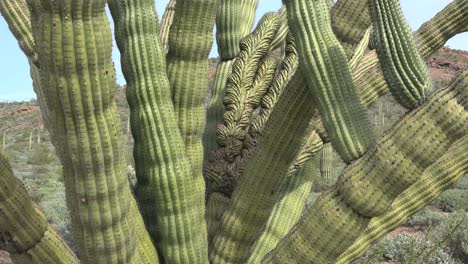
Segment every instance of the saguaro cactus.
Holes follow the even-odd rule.
[[[62,164],[68,205],[72,218],[73,234],[79,248],[79,262],[87,263],[349,263],[374,242],[424,206],[468,172],[468,71],[464,69],[448,87],[433,92],[423,60],[453,36],[468,29],[468,0],[455,0],[413,34],[404,19],[397,0],[286,0],[278,13],[268,13],[252,32],[257,1],[211,0],[170,0],[160,27],[153,0],[108,0],[126,80],[137,182],[133,197],[126,174],[126,162],[121,150],[121,130],[112,98],[116,83],[111,56],[111,32],[105,10],[106,0],[1,0],[0,10],[29,62],[31,76],[46,127]],[[78,259],[58,236],[13,174],[5,158],[0,155],[0,248],[9,251],[16,263],[78,263]],[[366,110],[389,91],[409,112],[378,140],[373,135]],[[308,209],[304,205],[314,180],[322,147],[324,172],[328,172],[331,144],[347,165],[335,185]],[[216,21],[220,60],[216,72],[214,87],[205,110],[204,101],[208,86],[208,55],[213,41],[212,32]]]

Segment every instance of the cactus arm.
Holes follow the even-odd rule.
[[[160,36],[161,42],[165,50],[167,51],[169,47],[169,36],[170,30],[174,20],[175,10],[176,4],[176,0],[170,0],[166,7],[166,8],[161,20],[160,32]]]
[[[349,61],[349,64],[351,71],[354,71],[361,61],[364,56],[365,52],[366,51],[370,41],[371,37],[372,27],[368,28],[358,45],[357,45],[351,58]]]
[[[329,181],[332,179],[333,169],[333,148],[331,144],[325,144],[323,148],[321,153],[320,164],[320,170],[322,179]]]
[[[166,65],[165,54],[159,39],[158,19],[154,7],[154,1],[150,0],[131,1],[127,0],[112,1],[110,6],[113,17],[116,18],[116,38],[122,54],[122,62],[124,75],[127,81],[127,97],[131,111],[131,123],[135,144],[134,152],[138,184],[135,192],[148,229],[151,235],[156,242],[165,261],[169,263],[197,263],[204,258],[203,250],[197,251],[196,248],[202,248],[206,245],[205,210],[204,200],[199,197],[201,190],[197,189],[199,186],[193,182],[193,175],[191,165],[186,153],[183,139],[180,133],[171,97],[171,91],[166,72]]]
[[[207,206],[207,216],[208,236],[210,244],[212,239],[218,230],[221,222],[222,215],[227,209],[230,201],[229,197],[224,194],[220,192],[214,192],[209,195]]]
[[[318,96],[317,105],[332,143],[337,151],[347,164],[363,155],[373,140],[370,124],[365,108],[360,103],[347,61],[344,50],[332,32],[327,2],[326,0],[316,1],[289,0],[285,2],[288,12],[289,25],[296,41],[303,66],[303,75],[313,93]]]
[[[411,185],[411,186],[395,199],[390,210],[380,216],[373,218],[366,229],[354,242],[339,258],[337,263],[349,263],[358,257],[372,244],[390,231],[402,224],[407,218],[424,207],[441,194],[445,190],[452,187],[456,182],[468,172],[468,136],[465,135],[463,138],[455,142],[447,152],[435,163],[425,170],[421,178]],[[464,74],[460,75],[456,82],[460,82],[464,78],[465,85],[468,85],[466,81],[467,75],[466,70]]]
[[[286,7],[283,5],[278,12],[278,14],[280,18],[281,24],[276,35],[271,44],[270,49],[270,50],[274,50],[280,47],[284,42],[289,32],[287,16]]]
[[[376,0],[369,1],[371,15],[375,31],[373,36],[376,41],[376,48],[380,63],[388,86],[390,90],[400,104],[407,108],[412,109],[423,102],[430,91],[432,87],[430,82],[427,68],[416,47],[411,30],[404,17],[398,0],[390,0],[386,1]]]
[[[208,103],[207,112],[207,123],[205,128],[203,141],[206,154],[217,148],[216,133],[218,124],[222,122],[224,110],[223,101],[228,77],[231,71],[233,61],[240,51],[239,44],[241,39],[249,34],[254,22],[255,12],[258,4],[258,0],[220,0],[216,21],[218,50],[221,61],[217,67],[214,86]]]
[[[7,250],[15,263],[41,263],[62,264],[66,263],[75,264],[79,264],[78,260],[72,251],[60,237],[48,222],[46,217],[28,195],[26,190],[22,183],[14,177],[13,172],[5,157],[0,152],[0,249]]]
[[[167,73],[172,92],[172,99],[180,130],[185,144],[185,148],[192,167],[192,177],[191,184],[194,189],[193,197],[199,200],[197,206],[205,205],[205,182],[202,174],[203,170],[203,151],[202,136],[206,119],[204,107],[204,103],[208,85],[208,56],[211,49],[213,38],[213,30],[216,12],[218,5],[218,0],[204,0],[198,1],[178,0],[171,31],[169,35],[169,51],[167,55]],[[197,225],[199,242],[193,243],[195,250],[202,258],[192,263],[208,263],[208,250],[206,221]],[[200,214],[204,214],[205,207],[203,206]]]
[[[137,238],[139,234],[137,227],[143,224],[131,194],[124,168],[125,164],[118,140],[119,122],[116,113],[115,106],[112,102],[112,92],[115,86],[115,79],[111,57],[111,35],[104,9],[105,2],[76,2],[68,1],[54,2],[32,1],[35,43],[40,43],[36,48],[41,67],[41,87],[46,95],[51,95],[52,100],[46,99],[49,108],[63,116],[61,127],[56,127],[57,132],[66,130],[54,144],[58,148],[57,152],[66,154],[62,160],[66,177],[74,177],[74,185],[71,190],[75,194],[70,196],[76,200],[68,204],[77,207],[72,209],[73,217],[80,219],[74,221],[80,232],[81,262],[86,263],[104,263],[113,262],[148,263],[148,255],[157,256],[146,232],[149,251],[142,255]],[[94,39],[102,39],[101,45],[95,45]]]
[[[378,217],[386,212],[397,196],[420,179],[422,172],[432,164],[449,149],[452,143],[465,136],[468,132],[468,113],[465,109],[468,102],[468,95],[466,83],[460,83],[455,86],[442,90],[431,97],[428,102],[408,114],[400,121],[371,149],[361,158],[347,167],[335,187],[312,207],[292,230],[262,262],[267,263],[304,263],[304,261],[312,261],[320,263],[330,263],[335,261],[338,256],[342,254],[365,229],[372,217]]]
[[[368,0],[338,0],[331,10],[332,24],[333,31],[343,47],[349,59],[354,54],[354,50],[364,36],[366,31],[371,25],[371,20],[368,8]]]
[[[444,45],[451,37],[464,31],[468,25],[468,1],[464,0],[453,1],[431,19],[422,25],[415,33],[414,37],[420,53],[425,60],[433,53]],[[366,54],[361,62],[353,73],[353,78],[359,91],[361,100],[367,108],[376,102],[378,98],[390,91],[387,85],[375,51]]]
[[[259,235],[262,227],[267,220],[270,214],[278,193],[274,190],[281,185],[281,178],[277,175],[285,175],[296,154],[309,122],[315,112],[310,105],[310,96],[307,90],[293,79],[279,100],[263,132],[263,137],[253,157],[251,157],[239,182],[238,188],[234,191],[229,208],[222,217],[222,224],[218,234],[214,237],[210,255],[210,261],[216,263],[245,263],[248,251]],[[281,155],[272,155],[272,153],[281,153]]]
[[[3,0],[0,4],[0,13],[5,19],[11,31],[17,40],[21,49],[26,55],[29,58],[34,58],[34,42],[30,17],[30,12],[28,8],[27,4],[25,0]]]
[[[255,243],[248,259],[247,263],[260,263],[264,256],[270,251],[274,249],[279,242],[290,230],[293,225],[297,223],[301,216],[305,206],[305,202],[310,193],[315,178],[315,174],[311,173],[309,169],[310,165],[314,166],[314,161],[313,159],[322,147],[322,142],[319,136],[313,131],[309,133],[302,145],[301,149],[296,156],[286,175],[286,178],[278,189],[279,195],[279,200],[275,204],[271,213],[265,225],[261,234]]]

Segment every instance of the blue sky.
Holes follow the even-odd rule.
[[[0,101],[14,101],[27,100],[35,98],[29,73],[29,67],[25,57],[19,48],[17,43],[10,32],[3,18],[0,15],[0,37],[1,41],[0,56]],[[451,2],[450,0],[401,0],[401,4],[405,15],[413,30],[417,29],[420,25],[429,19]],[[256,19],[258,21],[265,12],[272,11],[277,11],[281,5],[281,0],[259,0],[259,6]],[[463,33],[450,40],[447,44],[452,48],[468,50],[468,33]],[[114,47],[114,60],[117,71],[117,82],[120,84],[126,83],[120,71],[120,63],[117,50]],[[164,0],[160,1],[156,0],[156,6],[159,16],[163,12],[168,0]],[[215,45],[210,56],[217,56],[217,49]]]

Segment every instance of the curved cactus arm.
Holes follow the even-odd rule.
[[[352,57],[355,49],[359,44],[361,40],[364,36],[366,31],[371,25],[371,20],[368,8],[368,0],[338,0],[331,10],[332,24],[333,31],[343,47],[348,58]]]
[[[123,70],[127,83],[127,98],[130,104],[132,133],[135,140],[134,151],[137,178],[138,182],[135,193],[142,213],[149,231],[159,248],[165,262],[172,263],[198,263],[207,257],[202,249],[206,248],[207,240],[204,199],[200,198],[204,191],[199,189],[199,184],[194,184],[191,165],[186,153],[183,139],[180,133],[171,97],[170,85],[166,73],[165,53],[159,39],[159,27],[153,0],[121,0],[109,2],[115,25],[117,42],[121,51]]]
[[[46,217],[31,199],[22,183],[14,177],[12,169],[8,163],[7,159],[0,153],[0,249],[8,251],[14,262],[19,264],[26,263],[40,263],[63,264],[67,263],[74,264],[79,262],[75,255],[48,222]]]
[[[303,263],[309,261],[320,263],[332,263],[341,255],[366,228],[372,217],[379,217],[388,211],[390,206],[398,195],[421,178],[423,171],[431,165],[448,150],[453,143],[468,134],[468,113],[466,109],[468,102],[468,86],[464,83],[459,83],[433,95],[429,100],[419,108],[409,113],[400,121],[371,149],[361,158],[347,167],[334,188],[317,202],[311,208],[291,231],[263,261],[265,263]]]
[[[34,59],[34,41],[33,36],[29,9],[25,0],[3,0],[0,4],[0,13],[5,19],[11,31],[17,40],[19,45],[21,49],[25,54],[29,58]]]
[[[203,137],[203,141],[205,149],[205,153],[209,153],[217,147],[216,135],[217,127],[222,121],[224,111],[223,100],[224,99],[227,80],[230,73],[233,61],[240,51],[239,44],[242,38],[249,34],[253,26],[258,0],[219,0],[220,2],[216,19],[218,53],[219,53],[221,61],[217,67],[215,78],[214,86],[209,99],[207,110],[207,122]]]
[[[141,227],[143,223],[131,194],[125,171],[125,163],[120,144],[119,124],[112,98],[115,82],[111,57],[111,34],[104,8],[105,2],[86,1],[82,2],[68,1],[55,2],[31,1],[34,30],[34,36],[40,69],[41,80],[40,87],[46,97],[47,106],[51,112],[57,112],[58,119],[47,123],[53,126],[51,133],[61,132],[60,136],[52,139],[61,157],[66,177],[73,177],[73,180],[65,179],[66,184],[74,183],[67,187],[67,197],[75,200],[67,202],[71,208],[74,225],[79,232],[80,256],[83,263],[109,262],[152,263],[157,255],[148,234]],[[103,39],[102,45],[96,46],[94,39]],[[148,243],[141,246],[140,242]]]
[[[431,19],[422,25],[414,34],[415,41],[422,58],[427,59],[433,53],[439,49],[452,37],[465,31],[468,25],[468,1],[464,0],[456,0],[447,5],[443,10],[438,13]],[[353,73],[353,77],[359,92],[362,103],[368,107],[375,103],[381,96],[389,92],[389,88],[386,82],[375,51],[372,51],[365,55],[362,61]]]
[[[281,184],[281,180],[286,178],[277,175],[285,175],[298,150],[309,122],[314,113],[314,109],[310,105],[310,94],[307,90],[293,79],[285,90],[273,111],[267,125],[264,130],[262,139],[255,152],[246,165],[245,171],[240,179],[238,188],[234,191],[229,208],[223,216],[220,230],[213,240],[213,246],[210,252],[210,261],[217,263],[245,263],[248,252],[260,233],[272,210],[272,206],[276,203],[278,195],[277,189]],[[278,153],[276,156],[271,153]]]
[[[289,24],[296,41],[303,68],[303,75],[313,93],[317,95],[317,105],[332,143],[337,151],[343,159],[347,163],[362,156],[373,141],[372,132],[369,119],[365,110],[360,101],[353,81],[344,50],[332,32],[327,0],[314,1],[294,0],[282,1],[287,5]]]
[[[160,33],[160,37],[162,45],[166,51],[168,50],[169,46],[169,35],[174,19],[176,4],[176,0],[170,0],[168,4],[167,5],[161,20]]]
[[[398,0],[371,0],[369,2],[371,15],[374,26],[374,37],[378,56],[388,87],[400,104],[407,108],[412,109],[422,103],[426,98],[432,87],[430,82],[427,68],[416,47],[411,30],[404,17]]]
[[[337,263],[349,263],[361,255],[371,245],[386,234],[400,225],[410,216],[424,207],[441,194],[445,190],[451,187],[468,172],[468,137],[466,134],[463,138],[455,142],[449,150],[436,162],[425,170],[421,178],[414,183],[410,187],[397,197],[388,211],[380,216],[373,218],[366,229],[354,242],[339,258]],[[459,81],[463,78],[467,78],[466,71],[464,76],[457,80]],[[465,79],[465,86],[468,84]]]

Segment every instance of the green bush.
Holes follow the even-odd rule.
[[[455,187],[457,189],[464,190],[468,190],[468,175],[465,175],[458,183]]]
[[[458,259],[463,263],[468,263],[468,216],[463,212],[458,212],[449,216],[442,222],[432,230],[429,232],[428,237],[432,239],[430,240],[442,242],[442,247],[454,257]]]
[[[432,205],[437,208],[445,212],[468,211],[468,193],[466,190],[456,189],[451,189],[446,191],[433,202]]]
[[[386,237],[367,251],[366,254],[353,263],[355,264],[374,263],[384,261],[390,261],[393,263],[418,264],[458,264],[459,262],[455,260],[435,243],[429,240],[427,240],[421,237],[404,234],[401,234],[394,238]]]
[[[446,218],[445,216],[435,212],[426,207],[407,219],[407,221],[402,225],[411,227],[420,226],[426,227],[427,226],[434,226],[438,224]]]

